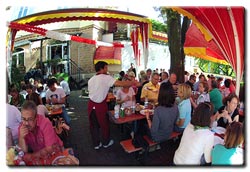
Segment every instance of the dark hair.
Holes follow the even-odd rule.
[[[158,97],[158,102],[159,106],[172,107],[174,105],[175,99],[175,95],[171,85],[166,83],[162,83],[160,86]]]
[[[189,80],[196,80],[196,77],[193,73],[191,76],[190,74]]]
[[[26,83],[26,89],[31,89],[32,91],[34,86],[32,84],[28,83],[27,85]]]
[[[109,64],[103,61],[98,61],[95,65],[95,71],[98,72],[102,69],[105,69],[103,68]]]
[[[125,72],[124,71],[120,71],[119,74],[119,75],[123,77],[125,74]]]
[[[218,85],[216,81],[214,80],[212,80],[211,83],[211,87],[214,88],[218,88]]]
[[[163,74],[164,72],[164,75],[165,73],[168,79],[169,76],[168,72],[165,71],[160,74]]]
[[[232,122],[232,123],[228,125],[226,131],[225,136],[226,134],[225,140],[225,144],[223,145],[227,148],[235,148],[241,144],[243,142],[244,138],[243,128],[243,124],[239,122]]]
[[[191,120],[191,124],[195,126],[206,127],[210,127],[211,122],[210,118],[213,114],[214,108],[213,104],[212,104],[209,102],[202,102],[204,103],[200,103],[194,110],[193,116],[192,116]]]
[[[37,106],[41,104],[40,99],[40,98],[39,94],[38,94],[34,92],[32,93],[30,94],[32,95],[27,95],[26,100],[30,100],[34,102]]]
[[[205,80],[205,75],[204,74],[200,74],[199,77],[200,80],[203,76]]]
[[[239,99],[238,96],[234,93],[230,93],[228,96],[223,99],[223,103],[226,107],[227,103],[228,102],[232,102],[230,101],[234,98],[236,98],[239,103]]]
[[[56,78],[52,78],[47,81],[47,86],[50,87],[56,83],[57,83],[57,79]]]
[[[230,80],[232,79],[226,79],[224,82],[225,87],[229,88],[232,81]]]

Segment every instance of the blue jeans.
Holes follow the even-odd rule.
[[[62,116],[63,118],[68,125],[70,124],[70,120],[71,120],[64,106],[63,105],[62,110],[63,111]]]

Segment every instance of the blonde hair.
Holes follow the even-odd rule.
[[[243,124],[239,122],[232,122],[232,123],[228,125],[226,131],[225,136],[226,134],[225,140],[225,144],[224,144],[226,148],[234,148],[238,146],[243,143],[244,139],[244,133]]]
[[[135,77],[135,73],[133,71],[129,71],[128,74],[128,76],[133,77]]]
[[[183,100],[187,99],[191,97],[191,87],[188,85],[184,83],[183,84],[179,84],[178,87],[178,92],[179,90],[182,94],[183,92],[183,97],[180,97],[181,100]]]

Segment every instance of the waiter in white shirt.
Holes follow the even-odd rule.
[[[94,149],[98,149],[102,147],[106,148],[112,145],[114,142],[110,137],[109,121],[107,113],[108,111],[108,107],[106,101],[107,95],[110,87],[115,86],[123,87],[124,86],[130,86],[134,85],[139,86],[139,82],[135,81],[120,81],[107,74],[108,70],[108,65],[105,61],[100,61],[95,64],[95,71],[97,72],[88,82],[89,99],[88,106],[88,114],[90,126],[90,130],[94,146]]]

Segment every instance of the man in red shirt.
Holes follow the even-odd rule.
[[[47,155],[48,154],[54,152],[55,146],[58,147],[62,148],[63,147],[63,143],[57,135],[49,119],[37,114],[37,108],[36,104],[32,101],[27,101],[23,104],[21,112],[22,115],[21,118],[22,122],[20,126],[19,127],[19,147],[24,151],[26,160],[29,160],[33,158],[38,158],[43,156],[45,151]],[[29,153],[28,150],[32,149],[33,153]]]

